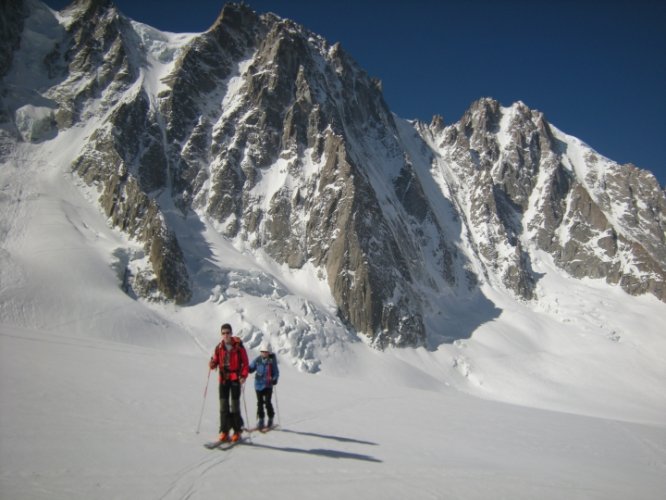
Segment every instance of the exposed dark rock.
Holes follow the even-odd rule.
[[[539,275],[533,270],[535,253],[544,251],[573,278],[602,278],[632,294],[650,293],[666,301],[666,197],[653,176],[633,166],[614,164],[552,128],[542,114],[519,102],[506,109],[489,97],[474,102],[459,122],[446,126],[438,115],[429,124],[409,124],[393,117],[382,95],[381,83],[364,72],[339,44],[333,45],[291,21],[255,13],[247,5],[227,4],[210,29],[179,48],[157,96],[141,78],[151,56],[133,25],[106,0],[80,0],[72,6],[73,20],[43,62],[53,86],[43,94],[53,108],[48,127],[61,130],[104,116],[104,120],[91,133],[72,170],[100,192],[99,202],[113,225],[142,243],[150,266],[122,279],[123,287],[140,297],[165,298],[182,304],[192,299],[189,275],[172,212],[208,219],[226,236],[295,270],[311,264],[326,278],[341,320],[379,347],[428,345],[428,326],[452,296],[462,300],[486,284],[526,302],[537,298]],[[22,9],[0,12],[3,29],[0,41],[0,78],[6,73],[19,38]]]

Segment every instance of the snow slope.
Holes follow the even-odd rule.
[[[657,499],[666,489],[666,305],[650,296],[632,297],[601,282],[572,280],[561,273],[546,254],[534,266],[540,274],[538,301],[523,304],[486,285],[474,320],[448,312],[441,315],[442,330],[469,333],[469,338],[428,351],[424,349],[375,351],[345,330],[336,316],[330,293],[316,270],[291,271],[236,243],[225,240],[205,218],[181,218],[160,200],[190,258],[194,297],[187,307],[134,300],[121,291],[122,271],[145,258],[141,247],[110,227],[96,203],[97,194],[83,187],[67,170],[87,137],[102,123],[94,121],[42,138],[40,144],[15,143],[0,165],[0,497],[25,499],[122,498],[246,498],[264,486],[274,499],[352,496],[366,498]],[[283,375],[277,390],[280,429],[227,452],[205,450],[201,445],[217,433],[216,381],[205,364],[219,337],[219,324],[230,321],[254,356],[260,341],[270,340],[277,352]],[[157,92],[179,46],[187,40],[135,24],[138,35],[153,49],[141,83],[149,93]],[[26,132],[36,131],[44,107],[24,109]],[[255,397],[250,385],[245,390],[244,415],[253,424]],[[55,24],[47,32],[49,43],[59,37]],[[46,46],[35,42],[22,50],[44,51]],[[445,189],[444,172],[440,181],[427,189]],[[201,433],[196,433],[202,408]],[[493,318],[479,326],[478,318]]]
[[[0,427],[0,488],[3,498],[41,499],[110,498],[172,499],[193,498],[252,498],[260,488],[267,488],[273,498],[406,498],[511,498],[658,499],[666,486],[666,432],[663,427],[571,415],[483,401],[446,388],[435,389],[425,374],[409,373],[412,386],[423,385],[423,390],[396,382],[388,384],[379,376],[373,381],[299,373],[286,365],[277,392],[281,430],[252,436],[252,443],[225,452],[205,450],[200,444],[213,437],[216,427],[215,383],[212,379],[200,435],[195,432],[206,376],[205,356],[173,353],[161,349],[61,335],[42,330],[4,328],[0,336],[2,359],[2,416]],[[400,363],[377,353],[366,353],[367,361],[379,374],[387,367],[400,370]],[[247,387],[244,400],[251,414],[255,396]]]
[[[269,487],[273,498],[357,496],[367,498],[660,498],[666,490],[666,399],[664,392],[664,305],[648,297],[633,298],[597,282],[575,282],[558,275],[544,255],[541,301],[535,309],[485,290],[501,314],[475,331],[470,339],[429,352],[422,349],[379,352],[343,335],[291,291],[283,270],[252,260],[206,229],[212,246],[208,273],[198,274],[200,293],[213,282],[210,272],[246,277],[209,290],[210,297],[183,308],[132,300],[121,291],[114,267],[120,249],[137,247],[108,226],[104,216],[65,168],[87,130],[74,128],[39,146],[20,144],[0,168],[0,279],[0,490],[2,498],[210,498],[214,493],[241,499],[260,487]],[[217,431],[216,380],[211,375],[199,435],[196,431],[208,374],[206,362],[218,338],[219,323],[229,320],[246,336],[252,355],[259,339],[269,337],[277,349],[283,375],[277,390],[280,431],[252,436],[252,443],[226,452],[205,450],[201,445]],[[244,415],[253,424],[255,396],[250,385],[245,390]],[[271,325],[294,322],[293,336],[271,337]],[[464,328],[463,318],[447,318],[449,328]],[[291,286],[304,287],[293,275]],[[313,363],[321,371],[310,375]],[[319,287],[310,287],[314,300]]]

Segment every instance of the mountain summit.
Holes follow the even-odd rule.
[[[558,130],[540,113],[519,102],[505,108],[491,98],[478,99],[457,123],[447,124],[438,116],[429,124],[404,120],[392,114],[382,95],[381,83],[368,75],[339,44],[333,44],[291,21],[253,11],[244,4],[227,4],[208,31],[193,35],[164,33],[126,18],[109,0],[78,0],[57,14],[36,0],[23,0],[0,12],[0,43],[0,152],[7,157],[21,141],[38,145],[74,128],[85,132],[72,157],[71,171],[96,193],[96,201],[114,226],[142,245],[142,251],[119,249],[115,266],[121,287],[131,296],[189,304],[207,300],[216,293],[231,294],[237,283],[230,274],[210,267],[211,254],[204,228],[211,227],[237,250],[278,267],[306,272],[327,286],[339,322],[377,346],[427,346],[468,336],[476,325],[498,315],[486,293],[489,289],[528,304],[540,301],[541,262],[547,261],[573,279],[602,279],[632,295],[651,294],[666,302],[666,194],[651,173],[606,159],[580,141]],[[280,294],[280,285],[263,273],[254,285],[263,295]],[[448,332],[445,320],[454,316],[467,317],[467,329]]]

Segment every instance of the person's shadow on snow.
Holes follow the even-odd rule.
[[[325,439],[329,439],[341,442],[354,443],[377,446],[377,443],[338,436],[321,434],[309,432],[296,431],[287,429],[275,429],[280,432],[297,434],[299,435],[316,437]]]
[[[252,443],[251,447],[261,448],[290,453],[296,453],[321,456],[330,458],[341,459],[347,459],[360,460],[370,462],[381,463],[382,461],[373,457],[368,455],[346,452],[337,450],[316,448],[310,449],[304,449],[289,447],[281,447],[255,443]]]
[[[253,443],[252,446],[255,447],[291,453],[296,453],[321,456],[329,458],[360,460],[370,462],[380,463],[383,461],[368,455],[336,450],[321,448],[305,449],[290,447],[280,447],[257,443]],[[378,444],[372,442],[337,436],[320,434],[308,432],[295,431],[287,429],[279,429],[279,432],[284,432],[338,441],[340,442],[353,443],[376,446]]]

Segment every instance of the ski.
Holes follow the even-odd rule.
[[[204,443],[204,447],[211,450],[216,449],[223,450],[227,450],[235,446],[235,445],[243,443],[245,441],[242,437],[239,441],[220,441],[220,440]]]
[[[228,444],[232,444],[228,441],[224,441],[218,440],[217,441],[213,441],[205,443],[204,442],[204,447],[208,449],[213,449],[220,448]]]
[[[256,432],[260,432],[265,433],[278,427],[276,423],[275,425],[274,425],[270,427],[267,426],[260,428],[259,427],[245,428],[244,431],[250,433]]]

